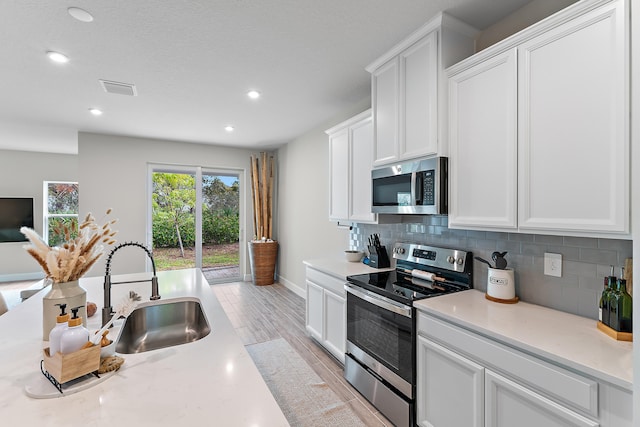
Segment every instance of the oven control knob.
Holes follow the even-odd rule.
[[[455,261],[454,257],[450,255],[450,256],[447,257],[447,261],[448,263],[453,264]]]
[[[396,247],[395,249],[394,247],[394,252],[398,254],[403,254],[405,253],[405,249],[401,247]]]
[[[462,257],[457,259],[457,264],[459,265],[463,265],[464,261],[464,260]]]

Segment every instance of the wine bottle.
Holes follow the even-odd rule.
[[[626,289],[626,281],[623,277],[625,273],[622,273],[621,277],[618,281],[619,296],[618,303],[619,331],[632,333],[632,297],[628,293]]]
[[[611,271],[609,276],[605,278],[607,286],[606,290],[603,291],[603,318],[602,322],[607,326],[611,326],[611,301],[613,296],[615,292],[617,279],[614,275],[614,267],[615,266],[611,265]]]
[[[609,323],[609,327],[617,331],[621,331],[620,324],[621,317],[620,316],[620,310],[622,306],[622,298],[619,286],[621,286],[617,280],[613,284],[613,289],[610,293],[609,302],[610,312]]]
[[[599,302],[599,306],[598,317],[600,322],[607,324],[608,322],[608,314],[609,314],[607,298],[608,298],[608,278],[606,275],[604,278],[603,290]],[[606,311],[606,321],[604,315]]]

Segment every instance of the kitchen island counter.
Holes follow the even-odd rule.
[[[415,304],[418,310],[525,352],[561,365],[630,391],[633,389],[633,344],[629,342],[616,341],[598,330],[594,320],[523,302],[512,304],[504,304],[488,301],[483,293],[475,289],[457,293],[419,301]]]
[[[40,371],[40,361],[42,357],[42,299],[48,287],[0,317],[0,411],[4,425],[92,426],[97,425],[207,425],[259,427],[289,425],[202,273],[197,268],[157,273],[162,300],[187,296],[199,298],[211,327],[210,334],[196,342],[135,354],[122,355],[126,362],[116,374],[88,389],[59,398],[33,399],[25,394],[25,385],[44,378]],[[95,302],[98,307],[97,314],[87,320],[89,330],[99,330],[101,309],[103,304],[102,277],[81,279],[80,285],[87,290],[87,300]],[[151,284],[147,283],[115,284],[112,288],[112,304],[117,305],[130,290],[137,291],[145,302],[149,300]],[[113,282],[150,278],[149,274],[113,276]],[[113,340],[117,335],[119,322],[109,335]]]

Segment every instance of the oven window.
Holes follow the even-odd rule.
[[[347,339],[408,382],[412,381],[413,352],[412,347],[412,319],[410,319],[382,308],[356,297],[351,294],[347,294]]]

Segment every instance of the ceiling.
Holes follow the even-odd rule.
[[[0,54],[3,59],[0,74],[0,149],[69,153],[77,153],[77,135],[79,131],[154,138],[249,148],[272,149],[294,139],[369,97],[371,79],[363,68],[442,10],[482,30],[525,4],[530,0],[101,0],[7,0],[0,2]],[[98,79],[136,84],[136,97],[105,93]],[[66,10],[74,5],[92,13],[94,20],[88,23],[73,19]],[[68,64],[53,64],[44,54],[51,49],[69,56]],[[259,100],[250,100],[245,93],[254,88],[263,94]],[[89,113],[89,108],[99,108],[105,113],[97,118]],[[223,130],[226,124],[236,127],[232,133]]]

